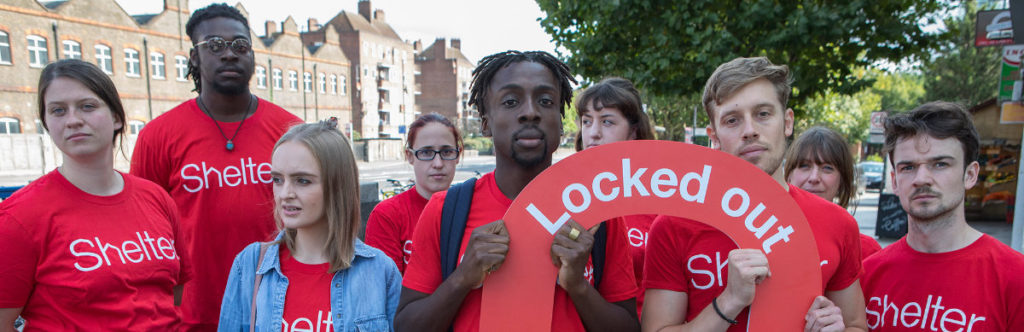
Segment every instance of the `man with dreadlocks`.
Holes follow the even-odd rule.
[[[514,199],[534,177],[551,165],[553,153],[558,145],[564,108],[572,99],[571,83],[575,83],[566,65],[547,53],[508,51],[484,57],[473,74],[470,103],[476,105],[481,115],[483,135],[492,137],[496,160],[496,169],[473,183],[458,185],[449,192],[436,193],[425,208],[413,234],[415,252],[407,265],[402,294],[395,320],[396,330],[413,331],[479,331],[481,296],[480,286],[489,273],[499,269],[508,251],[509,235],[501,218]],[[636,286],[623,222],[604,222],[605,244],[603,270],[598,287],[594,286],[594,267],[590,261],[596,228],[588,231],[573,221],[567,222],[556,234],[551,247],[551,262],[559,268],[554,301],[551,331],[609,330],[614,331],[639,331],[635,307]],[[468,189],[472,194],[463,230],[453,226],[450,237],[441,233],[446,197],[463,200]],[[445,268],[446,257],[461,257],[456,266]],[[441,249],[453,244],[453,250]]]
[[[182,239],[189,250],[194,274],[192,280],[185,285],[182,305],[183,325],[186,330],[216,331],[222,295],[234,256],[249,243],[266,240],[275,229],[271,202],[273,196],[269,162],[274,144],[290,125],[302,121],[289,112],[250,93],[249,84],[254,68],[250,29],[246,18],[236,8],[221,4],[214,4],[194,12],[186,25],[186,32],[193,43],[187,70],[200,96],[189,100],[151,121],[139,135],[131,162],[131,173],[155,182],[169,192],[181,212]]]

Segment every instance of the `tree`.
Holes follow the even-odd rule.
[[[924,86],[926,93],[925,99],[929,101],[938,100],[957,102],[970,107],[997,96],[1000,75],[999,68],[1001,61],[1001,47],[974,47],[975,25],[977,7],[973,1],[968,1],[963,9],[963,15],[952,17],[944,21],[947,28],[942,37],[949,41],[941,44],[934,58],[924,63],[923,68]]]
[[[558,45],[568,51],[563,56],[577,74],[589,80],[615,75],[630,79],[650,96],[691,100],[702,91],[706,80],[718,65],[740,56],[767,56],[775,62],[790,65],[795,81],[791,106],[801,115],[807,99],[827,91],[851,95],[872,83],[852,75],[854,68],[865,67],[882,60],[898,61],[908,57],[924,57],[936,42],[937,34],[924,31],[920,25],[935,21],[935,14],[946,9],[947,3],[927,0],[846,1],[802,0],[785,1],[763,0],[687,0],[677,1],[655,0],[612,0],[606,1],[538,0],[539,7],[548,15],[540,20],[542,26]],[[675,112],[690,114],[693,104]],[[667,128],[676,126],[660,123]]]

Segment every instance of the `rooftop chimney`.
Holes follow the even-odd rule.
[[[275,21],[269,20],[265,22],[266,37],[270,37],[274,34],[277,33],[277,25]]]
[[[386,22],[385,18],[385,14],[383,10],[381,9],[378,9],[374,10],[374,22],[378,21],[382,23]]]
[[[358,4],[358,8],[359,14],[369,21],[372,21],[371,13],[372,11],[372,6],[370,0],[360,0]]]
[[[461,42],[460,38],[452,38],[451,41],[451,48],[461,50]]]
[[[320,24],[319,24],[317,19],[313,18],[309,18],[307,21],[307,31],[315,31],[320,29]]]

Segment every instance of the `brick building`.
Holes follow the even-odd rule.
[[[76,58],[96,64],[111,76],[120,93],[126,110],[130,134],[135,134],[145,123],[189,98],[195,98],[194,84],[185,77],[191,43],[183,28],[189,17],[188,0],[164,0],[164,10],[157,14],[128,16],[114,0],[79,0],[40,2],[33,0],[12,0],[0,6],[0,88],[0,133],[42,133],[41,123],[36,114],[36,92],[39,75],[45,64],[59,59]],[[304,47],[296,23],[290,18],[282,23],[282,30],[271,29],[265,37],[252,36],[256,67],[251,84],[252,91],[259,97],[275,102],[307,121],[333,116],[346,120],[351,118],[349,83],[350,64],[335,40]],[[325,28],[324,35],[337,36],[335,31]],[[245,9],[237,5],[244,15],[248,15]],[[282,80],[276,80],[278,71]],[[277,27],[272,22],[267,27]]]
[[[350,62],[353,88],[351,98],[353,116],[352,121],[354,128],[365,137],[400,137],[405,126],[414,120],[418,113],[415,108],[414,50],[412,45],[404,41],[386,21],[384,11],[380,9],[373,10],[370,0],[360,0],[358,4],[358,13],[342,11],[324,25],[336,29],[340,46]],[[329,36],[322,36],[318,33],[308,37],[307,42],[329,40]]]
[[[415,62],[419,70],[416,76],[416,103],[421,113],[435,112],[445,116],[457,124],[465,133],[478,133],[479,117],[475,109],[467,106],[469,100],[472,72],[476,65],[461,52],[461,40],[456,38],[451,39],[450,46],[445,38],[438,38],[429,46],[421,50],[417,49],[418,53]]]

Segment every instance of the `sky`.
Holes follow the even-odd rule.
[[[556,47],[536,20],[544,15],[534,0],[375,0],[371,2],[374,9],[384,9],[386,20],[402,38],[408,41],[421,40],[427,46],[437,38],[461,38],[463,53],[474,62],[487,55],[511,49],[520,50],[541,50],[554,53]],[[264,22],[270,20],[280,23],[290,15],[303,30],[308,18],[316,18],[322,25],[341,11],[358,12],[358,0],[323,1],[283,0],[234,0],[226,2],[231,5],[240,2],[250,14],[249,20],[255,35],[265,35]],[[115,0],[131,15],[161,12],[163,6],[163,0]],[[225,1],[199,0],[189,0],[189,10],[193,11],[212,3]]]

